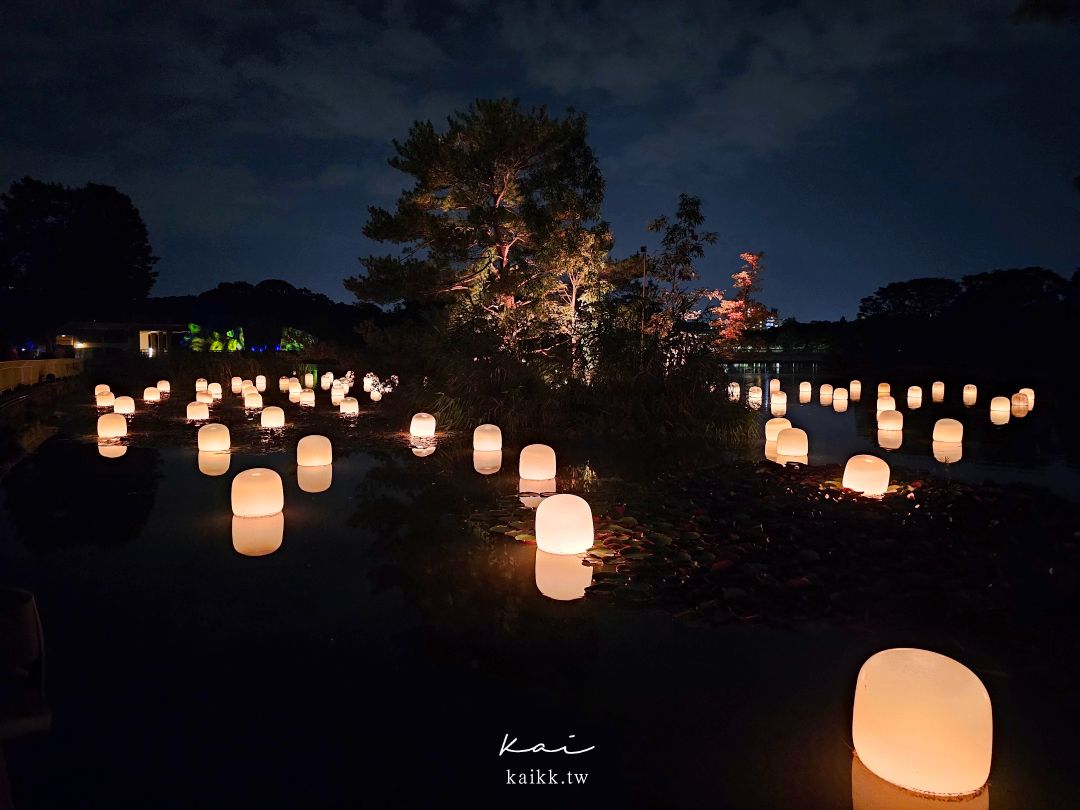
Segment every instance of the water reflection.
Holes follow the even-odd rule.
[[[870,771],[857,756],[852,756],[851,776],[852,810],[941,810],[945,808],[960,810],[989,810],[989,785],[976,795],[960,798],[923,795],[905,790],[882,779]]]
[[[518,489],[521,503],[531,509],[537,508],[545,496],[556,493],[556,479],[539,480],[519,479]]]
[[[98,449],[99,455],[105,458],[112,459],[119,458],[125,455],[127,451],[127,446],[120,443],[109,440],[104,440],[98,439]]]
[[[887,430],[877,429],[877,440],[878,444],[882,449],[889,450],[897,450],[902,446],[903,434],[903,430]]]
[[[840,399],[834,398],[833,403],[833,408],[836,413],[844,413],[848,410],[849,404],[849,399]]]
[[[777,451],[777,441],[766,441],[764,450],[765,458],[770,461],[777,461],[778,456]]]
[[[212,477],[221,476],[228,472],[230,466],[231,454],[227,452],[198,451],[198,470],[205,475]]]
[[[932,447],[933,455],[936,460],[945,464],[950,464],[958,462],[962,459],[962,443],[958,442],[952,442],[932,441]]]
[[[297,473],[298,486],[302,491],[310,493],[320,493],[329,489],[332,482],[333,464],[314,466],[297,466]]]
[[[473,452],[473,465],[476,472],[482,475],[491,475],[499,472],[501,468],[502,458],[502,451],[498,450],[480,451],[478,450]]]
[[[537,549],[535,557],[535,579],[537,588],[543,595],[555,600],[568,601],[583,598],[586,590],[592,583],[592,567],[583,563],[584,555],[571,555],[555,554]]]
[[[265,556],[273,553],[279,549],[283,542],[284,514],[280,512],[274,515],[262,517],[239,517],[234,515],[232,521],[232,535],[233,547],[239,554],[250,557]]]
[[[413,455],[419,457],[426,457],[430,456],[435,452],[436,448],[433,444],[429,446],[415,447],[411,448]]]
[[[992,424],[997,426],[1006,425],[1010,419],[1010,415],[1009,411],[996,411],[992,410],[990,413],[990,420]]]

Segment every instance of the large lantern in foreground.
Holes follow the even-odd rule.
[[[886,410],[877,412],[877,425],[879,430],[894,431],[899,431],[903,429],[903,413],[896,410]]]
[[[497,426],[493,424],[483,424],[476,427],[473,434],[473,447],[474,451],[501,451],[502,447],[502,438],[501,429]]]
[[[978,390],[976,385],[972,384],[967,384],[963,387],[962,400],[964,405],[970,407],[976,403]]]
[[[880,495],[885,493],[889,487],[890,471],[889,465],[882,459],[871,455],[861,454],[850,458],[845,466],[842,482],[843,487],[862,494],[871,495]]]
[[[593,566],[586,565],[578,555],[554,554],[537,548],[535,555],[535,580],[537,588],[545,597],[560,601],[568,601],[583,598],[586,590],[592,584]]]
[[[567,494],[557,494],[544,499],[537,508],[535,522],[535,536],[538,549],[555,554],[577,554],[585,552],[593,545],[594,532],[591,508],[585,500],[575,495]]]
[[[190,421],[209,420],[209,409],[207,404],[202,402],[190,402],[186,408],[186,418]]]
[[[231,502],[233,513],[238,517],[261,517],[275,514],[282,511],[284,503],[283,485],[280,475],[269,468],[253,468],[239,473],[233,480],[231,490]]]
[[[352,397],[345,397],[340,400],[339,411],[340,413],[346,415],[357,415],[359,412],[358,401]]]
[[[410,427],[410,435],[414,438],[430,438],[435,435],[436,423],[436,419],[430,414],[422,412],[414,415],[411,420]]]
[[[938,419],[934,426],[932,437],[933,441],[938,442],[961,442],[963,439],[963,425],[959,420],[948,418]]]
[[[332,445],[330,439],[321,435],[309,435],[301,438],[298,443],[296,457],[298,466],[321,466],[330,465],[333,460]]]
[[[778,432],[777,440],[777,454],[779,458],[787,457],[800,458],[807,456],[808,452],[808,436],[804,430],[796,428],[786,428]]]
[[[97,426],[97,431],[99,438],[117,438],[126,436],[127,432],[127,421],[123,415],[114,411],[113,413],[105,413],[98,417]]]
[[[118,414],[130,415],[135,413],[135,403],[133,398],[129,396],[120,396],[115,398],[114,403],[114,412]]]
[[[554,450],[549,446],[541,444],[532,444],[523,448],[519,457],[519,478],[536,482],[556,478],[556,455]]]
[[[944,796],[963,796],[980,790],[987,782],[991,764],[993,728],[991,702],[984,685],[971,670],[951,658],[922,649],[899,648],[885,650],[870,657],[862,666],[857,679],[853,711],[852,738],[857,755],[870,771],[890,782],[913,791]]]
[[[285,414],[283,409],[277,406],[270,406],[263,409],[260,414],[260,426],[263,428],[282,428],[285,424]]]
[[[764,430],[765,438],[766,442],[775,442],[780,432],[785,429],[792,427],[791,422],[785,418],[772,418],[765,423]]]
[[[218,423],[210,423],[199,428],[197,436],[198,450],[205,452],[223,452],[229,450],[231,441],[228,426]]]
[[[95,395],[95,401],[96,407],[103,408],[112,408],[115,404],[115,395],[110,391],[106,391],[106,392]]]
[[[876,409],[877,413],[889,410],[896,410],[896,403],[894,398],[888,395],[878,397],[876,405]]]
[[[1035,393],[1033,389],[1029,387],[1019,388],[1019,393],[1024,394],[1028,400],[1028,409],[1033,410],[1035,406]]]
[[[160,392],[157,387],[145,387],[143,394],[143,401],[147,403],[156,403],[160,401]]]

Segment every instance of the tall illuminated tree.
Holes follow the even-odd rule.
[[[734,291],[731,297],[725,297],[711,310],[715,317],[714,323],[723,342],[730,344],[738,344],[746,330],[761,328],[771,312],[762,304],[754,298],[754,294],[760,290],[760,278],[764,268],[764,252],[745,252],[740,254],[743,264],[738,272],[732,275]]]

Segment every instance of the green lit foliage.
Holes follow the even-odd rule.
[[[314,345],[318,341],[313,335],[295,327],[287,326],[282,328],[281,335],[278,345],[279,351],[300,352]]]
[[[209,330],[204,331],[200,325],[195,323],[188,323],[188,334],[183,338],[183,342],[194,352],[234,352],[243,351],[245,347],[245,341],[243,328],[239,327],[229,330],[223,335],[217,331]]]

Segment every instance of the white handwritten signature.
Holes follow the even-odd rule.
[[[595,745],[585,748],[577,750],[570,750],[568,744],[555,748],[547,748],[544,743],[538,743],[530,747],[514,748],[518,743],[517,737],[511,741],[507,732],[500,748],[499,756],[508,753],[518,754],[523,753],[560,753],[574,755],[585,753],[595,749]],[[576,735],[570,734],[567,739],[573,739]]]

